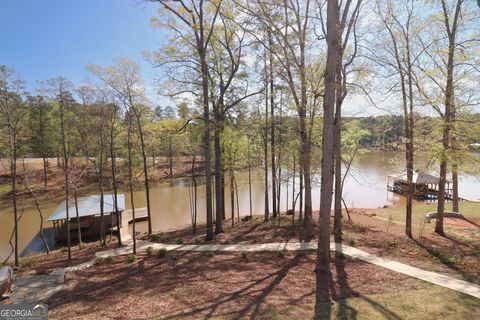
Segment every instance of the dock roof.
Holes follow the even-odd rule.
[[[430,174],[424,172],[418,171],[414,171],[413,176],[413,180],[411,181],[415,184],[438,184],[439,182],[439,178]],[[392,177],[396,180],[401,180],[399,181],[407,182],[407,174],[406,173],[396,176],[390,176]]]
[[[91,196],[82,197],[78,198],[78,205],[79,217],[83,217],[90,216],[100,215],[101,208],[100,207],[101,202],[100,199],[100,195],[89,195]],[[66,210],[65,199],[55,210],[46,221],[51,221],[62,220],[66,219]],[[114,195],[104,195],[104,213],[110,213],[115,211],[114,202]],[[125,210],[125,194],[117,194],[117,201],[118,211],[120,212]],[[74,201],[70,201],[68,206],[69,210],[69,218],[73,218],[76,217],[76,212],[75,205]]]

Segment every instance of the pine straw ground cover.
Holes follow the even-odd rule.
[[[86,319],[147,319],[151,318],[168,319],[214,318],[223,319],[281,319],[312,318],[313,313],[315,282],[315,254],[287,252],[224,253],[168,252],[164,257],[155,253],[151,255],[141,254],[135,262],[129,262],[125,256],[115,257],[87,269],[70,274],[65,288],[49,301],[49,315],[51,319],[79,318]],[[470,315],[480,311],[480,301],[361,261],[340,256],[331,262],[333,310],[334,317],[377,315],[387,317],[400,311],[400,317],[417,315],[426,308],[407,296],[442,295],[442,305],[433,308],[433,314],[452,315]],[[451,310],[443,306],[453,304],[457,309]],[[400,303],[395,303],[398,296]],[[425,298],[419,302],[427,302]]]
[[[67,248],[63,247],[59,249],[51,251],[50,254],[40,253],[42,254],[33,254],[20,258],[20,268],[14,272],[18,275],[24,275],[47,274],[51,273],[55,269],[63,268],[71,266],[75,266],[94,259],[97,252],[109,250],[117,247],[117,242],[115,237],[107,236],[108,242],[106,246],[102,246],[98,241],[90,243],[84,243],[80,251],[78,245],[73,245],[71,248],[71,253],[72,259],[67,261]]]
[[[403,224],[361,214],[351,213],[351,222],[344,218],[343,227],[343,243],[383,257],[428,270],[443,273],[453,277],[480,284],[480,227],[475,219],[473,224],[463,220],[446,218],[445,223],[446,236],[444,237],[435,234],[429,229],[425,229],[420,237],[418,228],[414,228],[414,240],[404,237],[405,228]],[[236,243],[265,243],[279,241],[301,241],[301,231],[302,221],[291,222],[291,218],[284,216],[277,220],[264,222],[262,218],[257,216],[250,221],[235,222],[234,228],[228,220],[224,223],[225,232],[216,236],[215,240],[207,243],[231,244]],[[197,232],[193,236],[191,228],[156,234],[150,237],[143,236],[144,239],[149,239],[158,242],[177,244],[200,244],[205,243],[205,225],[197,227]],[[317,239],[317,228],[313,228],[315,233],[313,241]],[[317,212],[315,213],[314,221],[318,220]]]

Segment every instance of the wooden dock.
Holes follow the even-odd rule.
[[[438,200],[439,191],[435,189],[430,188],[424,189],[419,192],[418,191],[414,193],[413,197],[417,200],[430,201],[434,201]],[[405,197],[408,195],[408,190],[402,186],[394,185],[387,185],[387,190]],[[453,194],[449,192],[445,192],[445,200],[449,201],[453,201]],[[480,203],[480,200],[476,200],[464,198],[459,196],[459,201],[473,202]]]
[[[133,237],[132,236],[129,229],[129,225],[133,222],[133,213],[131,209],[130,209],[123,211],[121,222],[122,220],[121,230],[121,234],[122,240],[129,240]],[[142,207],[144,208],[135,208],[135,220],[136,222],[143,221],[147,220],[148,216],[146,207]]]

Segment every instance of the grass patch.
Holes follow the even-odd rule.
[[[405,223],[405,206],[393,206],[391,207],[368,210],[374,213],[388,221],[389,216],[393,217],[392,218],[393,222]],[[436,212],[437,207],[436,204],[417,203],[416,201],[413,208],[413,219],[412,223],[417,227],[420,228],[421,222],[422,220],[428,212]],[[480,203],[470,202],[460,202],[460,211],[467,219],[471,218],[475,218],[480,219]],[[452,211],[452,203],[448,201],[445,205],[445,211]]]
[[[26,269],[30,268],[35,267],[38,261],[36,259],[32,258],[20,258],[19,263],[19,268],[22,269]]]
[[[454,320],[459,319],[477,319],[480,312],[480,300],[470,296],[451,290],[437,286],[432,285],[428,285],[427,289],[423,289],[364,296],[342,300],[326,305],[320,307],[325,313],[325,319],[347,319],[370,320],[397,319],[420,319],[425,320],[450,319]],[[312,319],[314,312],[314,304],[280,307],[267,307],[256,317],[259,319],[276,319],[280,320],[295,319]],[[329,305],[332,309],[329,315],[327,310]]]

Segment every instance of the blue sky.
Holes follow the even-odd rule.
[[[143,58],[141,52],[145,50],[154,50],[159,48],[164,40],[161,31],[150,26],[150,18],[156,14],[159,5],[142,3],[138,0],[1,0],[0,11],[0,30],[2,30],[2,38],[0,48],[0,63],[15,69],[21,78],[26,81],[26,87],[31,92],[37,87],[36,80],[45,80],[58,76],[63,76],[78,85],[86,81],[87,73],[84,67],[90,63],[102,65],[111,65],[113,57],[124,56],[141,63],[146,85],[151,85],[156,72]]]

